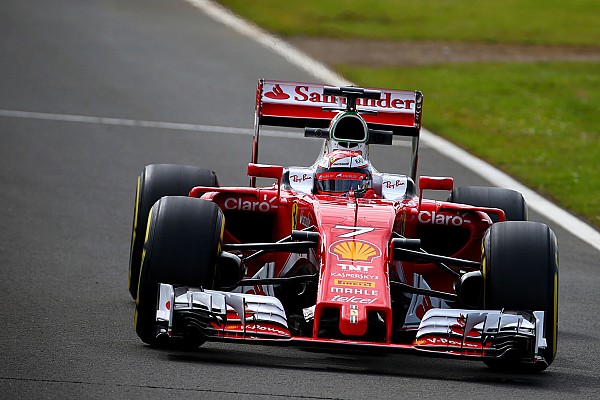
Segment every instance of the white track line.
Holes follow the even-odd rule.
[[[257,26],[242,19],[217,3],[205,0],[185,0],[201,10],[211,18],[227,26],[237,32],[252,39],[275,52],[297,67],[323,81],[340,86],[351,85],[352,83],[330,69],[320,62],[307,56],[306,54],[278,38],[266,32]]]
[[[229,127],[203,125],[153,121],[112,118],[76,115],[47,113],[11,110],[0,110],[0,116],[7,117],[44,120],[85,123],[138,127],[168,129],[214,133],[226,133],[252,136],[254,133],[253,129]],[[288,132],[280,132],[284,135]]]
[[[254,136],[254,130],[250,128],[239,128],[235,127],[166,122],[142,120],[87,116],[67,114],[60,114],[11,110],[0,110],[0,117],[6,117],[67,122],[86,123],[135,127],[189,131],[208,133],[218,133],[250,136]],[[267,129],[261,130],[261,136],[298,139],[304,137],[297,132]],[[392,145],[402,147],[410,147],[412,143],[395,138]]]
[[[437,136],[426,130],[422,130],[421,137],[427,144],[441,153],[469,169],[496,186],[512,189],[522,193],[526,200],[529,207],[565,229],[575,236],[586,242],[598,250],[600,250],[600,233],[589,225],[546,199],[536,192],[520,183],[510,176],[460,148],[446,140]]]
[[[552,203],[506,174],[461,149],[457,146],[435,135],[424,128],[421,133],[421,137],[425,143],[455,161],[471,170],[494,185],[513,189],[522,192],[530,208],[561,226],[575,236],[586,242],[596,249],[600,251],[600,233],[589,225]],[[215,20],[222,23],[241,34],[252,39],[284,57],[287,61],[313,76],[321,82],[340,86],[353,84],[340,75],[332,71],[323,64],[278,38],[268,33],[255,25],[244,20],[227,9],[209,0],[185,0],[193,5]]]

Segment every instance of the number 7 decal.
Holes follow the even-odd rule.
[[[351,230],[351,232],[345,233],[341,235],[340,235],[336,237],[344,238],[348,238],[364,234],[372,231],[376,228],[369,227],[347,226],[337,225],[333,228],[340,229]]]

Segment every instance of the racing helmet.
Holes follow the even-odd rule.
[[[320,194],[328,194],[332,195],[348,193],[351,190],[359,193],[372,188],[372,172],[370,164],[360,153],[347,150],[334,150],[323,157],[317,164],[315,175],[315,193]]]

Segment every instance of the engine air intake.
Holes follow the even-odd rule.
[[[332,121],[330,130],[332,139],[338,141],[360,143],[366,142],[368,138],[368,127],[364,120],[357,114],[351,112],[347,113],[341,114]]]

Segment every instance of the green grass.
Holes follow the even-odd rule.
[[[439,40],[507,43],[589,45],[599,46],[600,42],[600,0],[433,0],[423,1],[391,0],[318,0],[289,1],[273,0],[221,0],[219,2],[270,31],[285,36],[303,35],[342,38],[348,37],[397,40]]]
[[[535,64],[475,64],[411,68],[382,68],[378,69],[341,66],[336,68],[352,81],[364,86],[417,89],[424,92],[423,124],[429,129],[444,136],[471,152],[491,162],[531,187],[545,194],[600,226],[600,84],[600,63],[576,63],[563,62]]]

